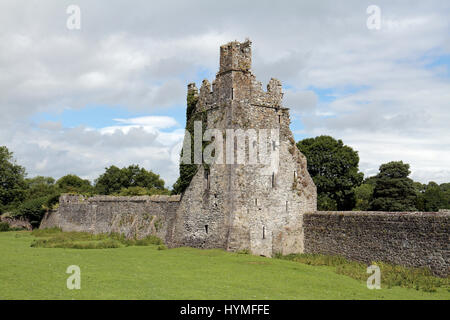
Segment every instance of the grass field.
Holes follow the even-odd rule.
[[[332,267],[307,265],[296,262],[227,252],[219,250],[202,250],[190,248],[181,248],[166,250],[157,250],[158,245],[142,246],[131,246],[108,249],[76,249],[29,247],[35,238],[28,232],[1,232],[0,237],[0,299],[446,299],[450,299],[450,294],[446,288],[440,288],[432,293],[397,287],[389,289],[369,290],[364,282],[334,272]],[[81,270],[81,290],[70,290],[66,288],[66,281],[70,274],[65,274],[68,265],[78,265]]]

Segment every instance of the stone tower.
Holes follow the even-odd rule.
[[[254,254],[270,256],[277,252],[284,254],[303,252],[303,214],[307,212],[315,212],[317,197],[316,188],[307,170],[306,159],[297,149],[290,127],[289,109],[282,106],[282,86],[280,81],[272,78],[267,85],[267,91],[262,90],[262,85],[251,72],[251,42],[231,42],[220,47],[220,68],[212,85],[205,79],[199,91],[194,84],[188,84],[188,92],[199,97],[193,114],[204,114],[204,128],[217,130],[222,134],[214,136],[213,142],[224,142],[216,144],[214,156],[218,156],[222,152],[224,161],[211,164],[201,164],[183,195],[172,232],[172,246],[191,246],[205,248],[222,248],[233,251],[249,250]],[[245,150],[245,164],[237,159],[238,150]],[[250,161],[249,155],[256,150],[258,162]],[[234,136],[245,137],[240,140]],[[223,150],[217,146],[223,144]]]

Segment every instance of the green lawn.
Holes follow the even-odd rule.
[[[0,237],[0,299],[450,299],[450,293],[445,288],[439,288],[437,292],[432,293],[397,287],[390,289],[368,290],[365,283],[346,276],[336,274],[331,267],[310,266],[290,261],[227,252],[219,250],[202,250],[190,248],[181,248],[166,250],[156,250],[157,246],[134,246],[111,249],[79,249],[35,248],[29,247],[34,237],[28,232],[1,232]],[[70,276],[64,272],[69,265],[78,265],[81,269],[81,290],[70,290],[66,288],[66,279]]]

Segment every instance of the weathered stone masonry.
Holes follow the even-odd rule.
[[[173,227],[175,217],[179,204],[180,196],[141,196],[129,197],[97,196],[88,198],[78,195],[61,195],[59,203],[59,207],[57,210],[47,213],[41,223],[40,228],[58,227],[65,231],[78,231],[96,233],[106,233],[115,232],[123,234],[128,237],[133,237],[142,238],[151,234],[156,235],[162,239],[168,244],[171,240],[171,231]]]
[[[191,246],[205,248],[221,248],[234,251],[247,249],[255,254],[270,256],[277,252],[285,254],[303,251],[303,237],[302,218],[304,213],[316,211],[316,188],[306,169],[306,159],[295,146],[295,141],[289,127],[289,109],[282,106],[282,89],[281,82],[275,79],[270,79],[266,92],[251,72],[251,42],[247,41],[243,43],[232,42],[222,46],[220,50],[220,68],[213,83],[204,80],[199,91],[193,83],[187,87],[193,95],[198,95],[198,102],[193,113],[207,113],[207,129],[219,129],[224,139],[224,144],[234,145],[234,157],[237,150],[234,138],[228,136],[226,129],[253,131],[259,135],[261,129],[279,131],[279,138],[268,141],[266,145],[259,144],[258,155],[261,147],[275,150],[279,156],[278,170],[274,170],[269,166],[260,162],[256,164],[229,164],[213,164],[207,167],[202,164],[182,197],[175,224],[173,246]],[[247,141],[245,148],[247,153],[250,147]],[[224,158],[228,157],[223,149]]]
[[[222,130],[224,138],[226,129],[279,129],[279,141],[270,143],[268,147],[278,148],[279,156],[279,166],[277,172],[269,172],[264,164],[213,164],[208,166],[200,165],[196,174],[182,196],[123,197],[101,196],[87,198],[71,195],[62,195],[58,210],[46,214],[40,228],[59,226],[65,231],[84,231],[96,233],[120,232],[127,236],[141,238],[153,233],[158,236],[170,247],[187,246],[202,248],[221,248],[233,251],[248,249],[254,254],[271,256],[275,253],[289,254],[306,252],[339,255],[364,262],[383,261],[414,267],[429,266],[435,274],[444,276],[449,274],[450,244],[449,238],[450,212],[430,213],[342,212],[316,212],[316,188],[307,170],[306,159],[298,150],[289,127],[289,109],[282,106],[282,93],[280,80],[271,79],[265,91],[251,72],[251,42],[232,42],[220,47],[220,69],[212,84],[205,79],[199,91],[195,84],[188,84],[188,90],[199,98],[194,113],[206,115],[206,127]]]
[[[450,262],[450,213],[429,213],[411,212],[405,213],[383,212],[317,212],[304,215],[304,222],[305,252],[344,256],[350,259],[368,263],[376,261],[381,261],[413,267],[429,267],[436,275],[445,276],[449,274]]]

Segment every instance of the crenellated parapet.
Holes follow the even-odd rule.
[[[282,84],[280,80],[272,78],[269,82],[265,92],[262,85],[251,72],[251,43],[249,40],[243,43],[235,41],[222,46],[220,50],[220,69],[212,83],[205,79],[202,83],[199,94],[199,100],[196,111],[200,112],[221,107],[228,107],[232,101],[244,103],[259,107],[274,108],[282,108],[282,100],[283,96],[282,89]],[[188,91],[197,88],[191,84],[188,87]]]

